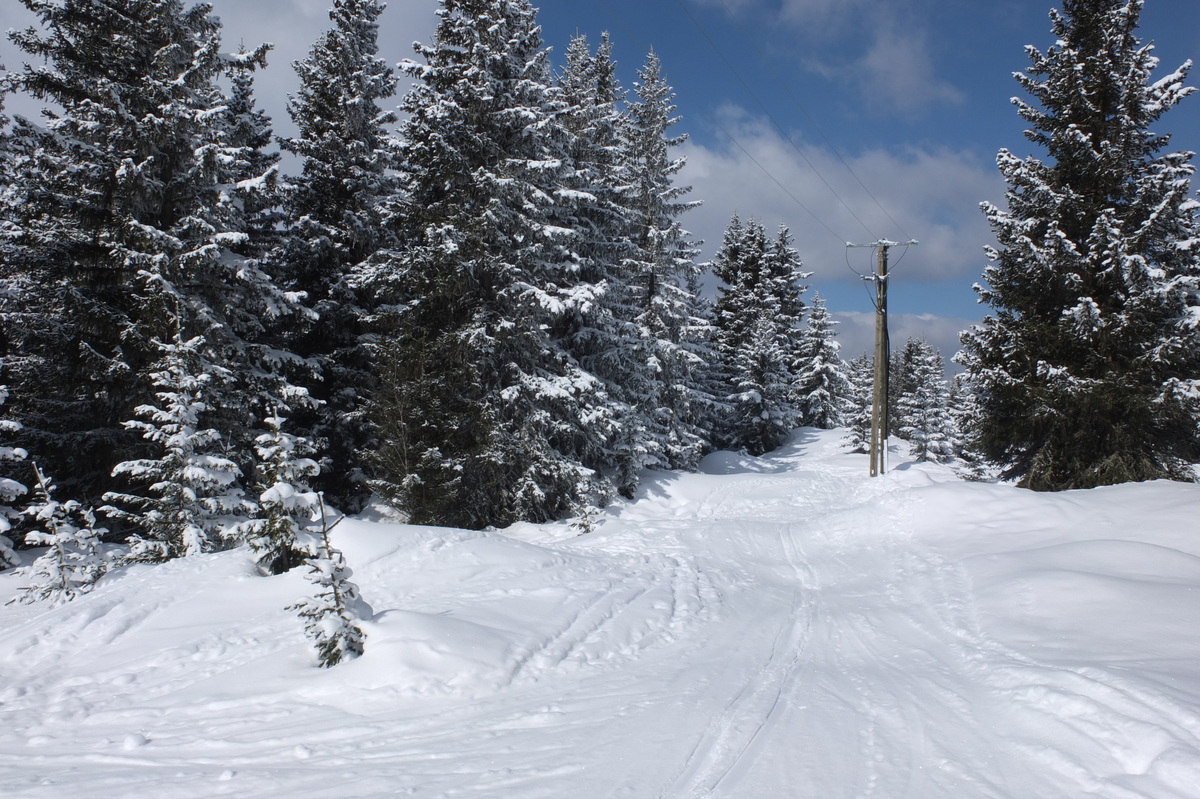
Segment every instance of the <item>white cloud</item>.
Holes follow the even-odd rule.
[[[977,276],[983,263],[982,247],[992,239],[978,203],[1002,198],[1004,186],[995,169],[970,153],[941,148],[909,149],[899,152],[876,150],[845,156],[853,176],[835,152],[794,137],[795,146],[767,123],[735,108],[722,112],[720,126],[737,140],[712,147],[689,142],[679,149],[689,160],[679,182],[693,186],[692,196],[705,204],[685,217],[685,225],[706,241],[705,254],[712,255],[733,212],[758,219],[771,227],[785,222],[796,236],[796,246],[818,285],[827,280],[856,279],[846,262],[862,273],[871,271],[870,250],[846,251],[846,242],[869,243],[884,238],[900,241],[915,238],[921,243],[904,257],[907,275],[914,280],[941,280]]]
[[[890,26],[880,26],[874,32],[874,41],[869,49],[849,74],[863,96],[874,106],[882,106],[901,113],[913,114],[932,105],[959,105],[965,100],[963,93],[952,85],[936,76],[927,35],[923,30],[897,30]]]
[[[236,51],[241,43],[249,50],[265,41],[274,44],[267,69],[256,78],[256,92],[259,102],[274,120],[277,132],[286,134],[294,130],[286,110],[287,96],[298,89],[298,80],[291,66],[294,61],[304,58],[315,41],[330,25],[328,13],[332,0],[208,0],[223,24],[222,41],[227,50]],[[380,17],[380,55],[392,64],[413,56],[413,41],[431,41],[436,24],[437,0],[394,0]],[[0,31],[36,24],[36,18],[15,0],[1,0],[0,5]],[[26,58],[5,37],[0,44],[0,62],[15,70]],[[35,116],[41,105],[23,98],[14,98],[6,107],[7,112]]]
[[[780,14],[783,19],[798,25],[811,25],[819,23],[841,25],[850,25],[862,20],[864,15],[871,13],[872,9],[880,5],[878,0],[783,0],[780,4]],[[898,0],[889,0],[894,3]]]

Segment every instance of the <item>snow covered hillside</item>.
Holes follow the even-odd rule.
[[[430,797],[493,799],[768,797],[962,799],[966,797],[1192,797],[1200,788],[1200,485],[1153,483],[1050,495],[959,481],[943,467],[902,462],[884,478],[868,479],[866,457],[840,452],[840,432],[801,430],[784,449],[763,458],[710,455],[701,474],[648,474],[638,498],[600,514],[590,535],[564,523],[485,533],[395,525],[381,519],[348,520],[333,532],[373,613],[364,657],[323,671],[288,606],[309,589],[300,573],[259,577],[245,549],[127,568],[105,577],[95,592],[66,605],[0,606],[0,795],[14,799]],[[20,578],[0,573],[0,603],[16,593]]]

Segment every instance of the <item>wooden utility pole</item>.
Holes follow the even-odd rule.
[[[888,401],[890,348],[887,317],[888,256],[890,247],[916,245],[918,241],[894,242],[882,239],[872,244],[860,245],[847,244],[848,247],[873,247],[878,255],[875,274],[863,278],[874,282],[876,287],[876,325],[874,367],[874,380],[870,445],[870,475],[874,477],[886,472],[888,467]]]

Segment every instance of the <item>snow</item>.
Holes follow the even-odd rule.
[[[509,799],[580,797],[1115,797],[1195,797],[1200,780],[1200,486],[1162,482],[1051,494],[958,480],[947,467],[894,457],[895,470],[871,480],[866,457],[841,452],[842,431],[803,430],[767,457],[710,454],[698,474],[649,473],[637,498],[595,514],[593,534],[567,522],[480,532],[402,525],[377,513],[343,522],[332,532],[370,609],[363,657],[320,670],[297,617],[284,609],[308,591],[301,568],[277,577],[260,576],[245,548],[117,569],[69,604],[0,605],[0,795],[14,799],[77,797],[505,797]],[[19,575],[0,573],[0,603],[18,593]]]

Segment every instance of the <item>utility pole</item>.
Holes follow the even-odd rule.
[[[888,467],[888,401],[890,344],[889,340],[887,316],[888,256],[891,247],[916,245],[918,241],[894,242],[882,239],[872,244],[864,245],[847,244],[847,247],[870,247],[876,249],[878,255],[875,274],[863,277],[864,280],[873,281],[876,287],[876,323],[872,417],[870,444],[870,473],[872,477],[885,473]]]

